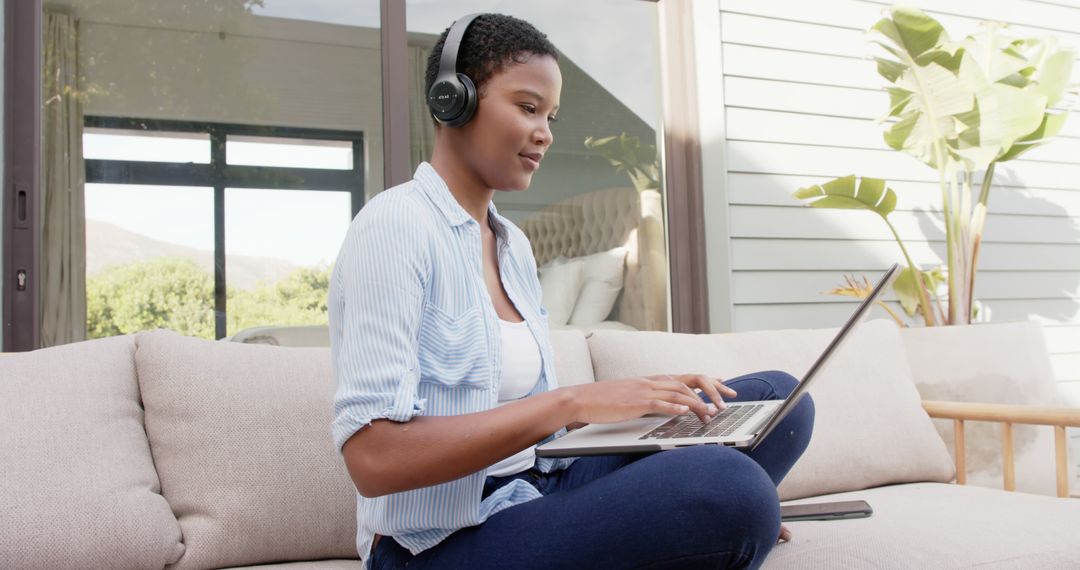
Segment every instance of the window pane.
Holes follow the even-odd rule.
[[[213,256],[213,189],[207,188],[95,184],[86,184],[86,218],[87,330],[89,338],[99,338],[161,328],[166,328],[187,335],[214,339]]]
[[[215,134],[227,128],[260,137],[226,137],[225,152],[230,164],[254,167],[298,167],[336,171],[318,180],[345,180],[363,193],[383,187],[380,0],[322,0],[313,3],[284,0],[157,0],[142,2],[48,0],[42,16],[43,92],[42,144],[45,173],[62,173],[49,179],[48,195],[57,197],[42,224],[43,241],[62,241],[71,251],[82,252],[81,232],[68,231],[81,209],[84,191],[77,173],[86,172],[93,182],[201,186],[212,184],[217,171],[200,165],[213,165]],[[201,251],[213,256],[214,201],[208,197],[204,211],[206,227],[183,227],[175,233],[168,219],[145,235],[173,246],[198,235]],[[41,303],[43,315],[73,314],[79,310],[79,292],[45,285]],[[363,146],[355,152],[349,142],[303,140],[305,131],[363,133]],[[151,204],[155,212],[124,206],[115,215],[133,216],[126,223],[139,226],[165,208]],[[101,125],[123,124],[134,119],[157,131],[109,129]],[[363,179],[345,178],[340,173],[356,167],[354,156],[364,161]],[[217,336],[225,336],[228,306],[215,315]],[[56,270],[56,274],[82,270],[81,259],[74,257]],[[108,161],[142,161],[122,171]],[[241,245],[246,238],[233,228],[229,239]],[[287,127],[290,139],[266,136]],[[245,172],[257,180],[268,180],[264,172]],[[333,197],[348,204],[347,192]],[[70,319],[53,319],[66,329]],[[104,237],[97,248],[113,247]],[[345,205],[340,215],[348,217],[351,206]],[[88,169],[82,160],[96,161]],[[83,129],[72,138],[71,128]]]
[[[149,132],[114,129],[86,128],[83,135],[84,155],[85,159],[96,159],[188,163],[206,164],[210,163],[210,145],[209,136],[203,133]]]
[[[353,144],[347,141],[290,139],[280,138],[229,136],[226,145],[226,163],[233,165],[270,166],[348,170],[353,169]]]
[[[553,327],[668,329],[668,270],[660,147],[658,14],[656,3],[619,0],[554,0],[542,3],[525,0],[471,0],[449,3],[407,0],[407,15],[410,43],[410,110],[413,164],[430,157],[435,134],[424,101],[424,69],[430,49],[440,33],[458,17],[475,12],[499,12],[523,19],[538,27],[558,49],[563,83],[558,120],[551,128],[555,139],[526,192],[497,192],[493,200],[501,213],[517,223],[529,237],[541,272],[545,306],[552,316],[570,314],[566,323],[554,318]],[[559,285],[561,272],[555,266],[560,258],[582,258],[588,275],[585,284],[571,291]],[[639,170],[626,173],[628,155],[635,158]]]
[[[226,234],[226,276],[228,295],[228,335],[253,327],[297,325],[323,325],[327,323],[326,301],[330,266],[336,258],[351,219],[349,193],[342,192],[242,189],[227,189],[225,198]]]

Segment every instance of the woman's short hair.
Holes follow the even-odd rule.
[[[463,37],[459,48],[457,62],[458,72],[466,74],[475,83],[478,94],[483,94],[483,88],[488,79],[500,71],[510,62],[523,63],[532,55],[548,55],[558,60],[557,50],[544,34],[526,21],[508,15],[487,13],[479,16],[473,20]],[[438,75],[442,49],[450,28],[446,28],[439,37],[428,58],[425,81],[425,94],[429,92]]]

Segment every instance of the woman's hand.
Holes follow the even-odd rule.
[[[651,413],[684,414],[692,411],[704,422],[710,421],[717,411],[724,408],[721,395],[735,396],[736,392],[717,379],[699,375],[659,375],[653,376],[603,381],[561,388],[572,392],[576,422],[595,423],[610,423],[634,419]],[[691,386],[701,388],[715,405],[705,403]]]
[[[786,542],[790,542],[792,538],[792,534],[789,528],[785,525],[781,524],[779,537],[778,539],[778,543]]]

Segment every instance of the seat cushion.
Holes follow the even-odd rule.
[[[234,567],[222,569],[223,570],[337,570],[362,570],[363,567],[361,561],[357,559],[333,559],[329,560],[324,560],[297,562],[265,565]]]
[[[283,347],[192,339],[165,330],[137,335],[135,359],[146,412],[146,429],[164,494],[181,526],[187,551],[174,568],[206,568],[290,561],[356,557],[355,490],[330,435],[334,383],[331,373],[329,349]]]
[[[143,424],[143,416],[135,370],[133,337],[124,336],[71,344],[22,354],[4,355],[0,362],[0,568],[39,569],[84,568],[161,568],[179,559],[184,552],[179,524],[162,495]]]
[[[809,388],[816,407],[814,434],[806,451],[778,488],[782,500],[905,482],[925,481],[948,482],[954,477],[954,467],[944,445],[923,408],[913,382],[898,329],[890,320],[877,320],[864,323],[854,331]],[[779,369],[801,378],[836,334],[837,330],[790,330],[700,335],[647,332],[595,331],[588,341],[597,380],[661,374],[696,373],[728,378],[757,371]]]
[[[793,534],[793,541],[776,546],[765,561],[764,568],[835,569],[898,568],[1080,568],[1080,541],[1076,540],[1080,522],[1080,500],[1056,498],[975,487],[933,483],[915,483],[809,498],[784,504],[813,503],[863,499],[870,504],[874,512],[870,518],[829,521],[786,522]]]

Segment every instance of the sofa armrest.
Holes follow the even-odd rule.
[[[984,421],[1002,424],[1004,459],[1004,488],[1009,491],[1015,490],[1015,468],[1012,425],[1016,424],[1052,426],[1055,432],[1057,491],[1059,497],[1069,497],[1066,434],[1065,427],[1080,427],[1080,408],[1052,408],[1002,404],[954,402],[923,400],[923,407],[931,418],[953,419],[956,457],[957,484],[966,483],[964,439],[964,421]]]

